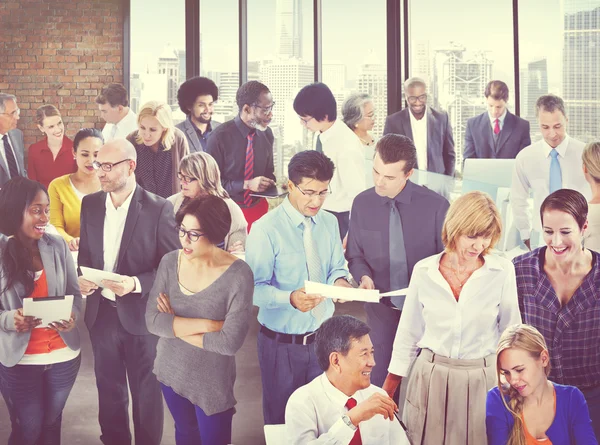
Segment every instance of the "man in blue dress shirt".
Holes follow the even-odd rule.
[[[331,317],[334,311],[334,301],[317,295],[306,294],[304,287],[306,280],[344,287],[351,287],[346,279],[347,273],[337,220],[331,213],[319,211],[330,192],[329,186],[334,170],[334,163],[324,154],[312,150],[298,153],[290,161],[288,169],[288,181],[289,194],[282,204],[254,224],[246,242],[246,260],[254,274],[254,304],[259,307],[258,319],[261,325],[258,341],[258,352],[263,388],[263,411],[265,424],[283,424],[285,420],[285,408],[290,395],[298,388],[308,383],[322,373],[315,354],[313,345],[315,334],[322,322]]]

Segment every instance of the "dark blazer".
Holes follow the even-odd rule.
[[[149,334],[145,321],[146,303],[153,284],[156,271],[163,255],[181,247],[176,231],[172,203],[147,191],[137,185],[134,192],[127,216],[116,265],[116,273],[131,276],[135,276],[139,279],[143,293],[133,293],[116,298],[118,316],[121,323],[128,332],[134,335]],[[84,266],[102,270],[104,268],[103,245],[104,222],[106,210],[106,192],[98,192],[84,197],[81,210],[81,229],[78,262],[79,266]],[[85,320],[89,330],[95,324],[101,296],[101,288],[87,297]]]
[[[465,147],[462,159],[473,158],[493,159],[495,158],[514,159],[519,152],[525,147],[531,145],[530,132],[530,125],[528,121],[514,115],[507,110],[503,127],[495,144],[489,116],[487,112],[481,114],[468,120],[467,123],[465,137]]]
[[[455,152],[452,130],[447,113],[427,107],[427,164],[428,162],[427,170],[433,172],[451,176],[454,174],[456,157]],[[413,140],[409,109],[406,108],[391,115],[386,118],[383,135],[390,133],[405,135]]]
[[[24,140],[22,131],[18,129],[14,129],[7,133],[15,155],[19,172],[19,175],[27,177],[27,173],[24,162]],[[0,155],[0,188],[10,179],[8,166],[4,160],[3,156]],[[4,151],[4,143],[0,138],[0,149]]]
[[[187,139],[190,153],[199,152],[204,151],[207,139],[211,136],[212,131],[218,127],[220,123],[212,121],[208,124],[207,131],[205,134],[204,142],[200,140],[196,131],[193,124],[188,117],[183,121],[176,125],[185,135]]]

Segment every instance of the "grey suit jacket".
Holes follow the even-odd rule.
[[[453,176],[455,168],[455,151],[452,130],[447,112],[442,111],[438,111],[429,107],[427,109],[427,170],[433,172]],[[390,133],[405,135],[413,140],[409,109],[406,108],[387,117],[384,128],[384,135]]]
[[[146,303],[154,281],[155,274],[161,259],[167,253],[181,246],[176,231],[173,207],[170,202],[145,190],[137,184],[128,212],[117,259],[115,272],[127,276],[135,276],[139,279],[143,293],[130,293],[116,299],[118,317],[124,328],[133,335],[144,335],[149,333],[146,327],[145,318]],[[81,226],[78,265],[104,270],[104,224],[106,209],[106,192],[98,192],[84,197],[81,210]],[[101,288],[87,297],[85,319],[87,325],[90,330],[96,321],[101,295]]]
[[[8,132],[8,136],[15,155],[20,175],[27,178],[27,174],[24,161],[24,140],[22,131],[18,129],[15,129]],[[3,156],[0,155],[0,189],[9,179],[9,171],[7,163],[4,160]],[[3,141],[0,140],[1,145],[0,150],[4,150]]]
[[[82,309],[82,299],[77,279],[77,275],[72,255],[63,239],[57,235],[44,234],[38,244],[47,281],[49,296],[57,296],[74,295],[73,310],[75,319],[79,319]],[[27,297],[23,284],[17,284],[0,294],[0,361],[4,366],[11,367],[17,364],[23,356],[31,336],[31,332],[18,333],[15,329],[14,316],[17,310],[23,307],[23,298]],[[80,348],[80,339],[77,327],[69,332],[60,332],[61,337],[69,348],[76,350]],[[0,259],[2,257],[9,240],[5,235],[0,234]],[[0,265],[0,289],[4,289],[7,283],[3,270]]]
[[[200,140],[192,122],[188,118],[176,125],[185,135],[188,141],[189,149],[189,153],[200,152],[205,151],[206,139],[208,139],[213,130],[217,128],[221,123],[210,121],[208,133],[206,136],[205,141]]]
[[[496,142],[494,138],[489,116],[487,111],[468,120],[465,135],[465,146],[463,159],[472,158],[478,158],[491,159],[495,158],[514,159],[519,152],[525,147],[531,145],[530,134],[530,126],[529,122],[507,111],[504,121],[503,127]]]

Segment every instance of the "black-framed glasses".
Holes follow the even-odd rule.
[[[196,181],[199,179],[190,176],[184,175],[180,172],[178,172],[177,176],[179,180],[187,184],[188,184],[194,181]]]
[[[92,162],[93,169],[97,170],[101,169],[106,172],[110,172],[114,166],[115,167],[117,165],[127,161],[131,161],[131,159],[124,159],[124,160],[114,163],[101,163],[97,161]]]
[[[270,106],[266,107],[263,107],[255,103],[251,106],[258,108],[262,110],[267,114],[271,112],[272,112],[273,109],[275,105],[275,101],[273,101]]]
[[[321,192],[311,191],[305,191],[300,188],[297,184],[295,184],[299,191],[305,196],[310,197],[308,198],[318,197],[323,199],[329,196],[332,193],[328,185],[328,189]]]
[[[414,104],[418,101],[422,103],[426,102],[427,98],[427,94],[421,94],[423,95],[415,96],[407,96],[407,101],[412,104]]]
[[[197,242],[200,237],[205,236],[204,234],[197,232],[193,230],[186,230],[180,226],[177,226],[176,228],[178,232],[179,237],[182,238],[187,237],[190,242]]]

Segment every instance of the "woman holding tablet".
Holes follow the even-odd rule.
[[[60,444],[62,412],[80,367],[80,337],[75,323],[83,306],[72,256],[65,241],[60,237],[45,233],[49,220],[49,199],[45,186],[20,176],[7,182],[0,191],[0,291],[0,389],[8,408],[12,423],[12,429],[9,444],[30,445],[41,443]],[[23,314],[23,299],[27,297],[35,298],[74,295],[71,318],[50,323],[47,327],[40,327],[41,320]]]

